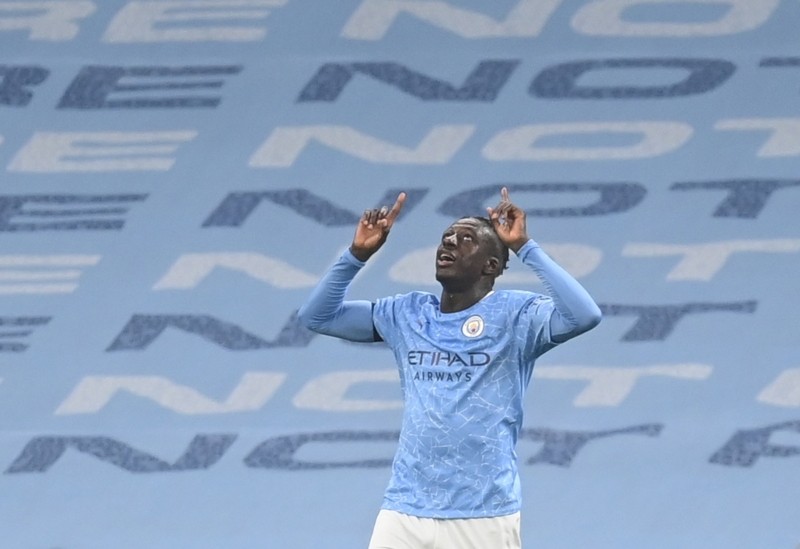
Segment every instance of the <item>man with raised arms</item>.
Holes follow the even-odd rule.
[[[350,282],[367,261],[384,244],[406,199],[402,192],[393,206],[363,212],[351,245],[329,269],[299,312],[300,320],[308,328],[322,334],[360,342],[384,341],[393,353],[398,366],[404,401],[402,428],[390,479],[370,540],[369,549],[493,549],[520,548],[521,489],[515,448],[523,418],[524,396],[537,356],[598,325],[602,312],[585,289],[528,236],[525,212],[510,201],[507,189],[503,187],[499,205],[487,209],[488,217],[466,217],[456,220],[443,232],[436,254],[436,278],[442,288],[440,296],[421,291],[369,301],[344,300]],[[547,294],[518,290],[494,290],[494,283],[508,265],[509,249],[542,280]]]

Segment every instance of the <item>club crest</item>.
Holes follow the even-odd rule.
[[[483,333],[484,329],[484,322],[482,318],[477,315],[473,315],[466,320],[462,326],[462,334],[466,337],[470,338],[474,338],[479,336]]]

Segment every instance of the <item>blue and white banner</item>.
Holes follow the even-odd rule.
[[[542,357],[535,370],[518,450],[523,480],[523,540],[540,549],[793,549],[800,544],[800,38],[800,1],[782,0],[0,0],[0,546],[11,549],[365,548],[386,482],[400,424],[400,388],[391,354],[379,345],[358,345],[313,335],[298,325],[295,311],[351,238],[359,213],[408,192],[406,206],[386,245],[357,278],[349,296],[366,300],[418,289],[436,292],[433,252],[442,231],[458,216],[480,213],[497,202],[501,185],[527,212],[531,236],[590,290],[606,315],[600,327]],[[534,275],[515,260],[497,284],[509,288],[540,288]]]

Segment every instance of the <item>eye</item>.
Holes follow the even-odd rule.
[[[464,235],[463,238],[465,240],[472,241],[473,239],[474,238],[470,235]]]

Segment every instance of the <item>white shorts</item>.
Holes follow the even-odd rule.
[[[422,518],[384,509],[378,514],[368,549],[521,549],[520,528],[520,512],[505,516],[487,518],[447,519]]]

